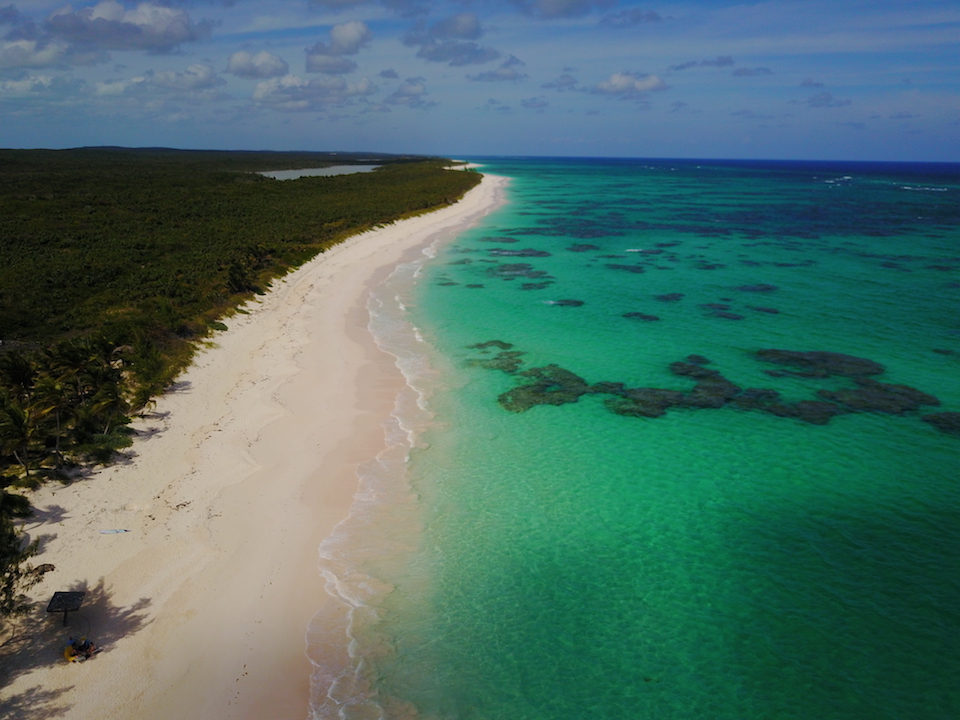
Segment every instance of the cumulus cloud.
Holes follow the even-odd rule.
[[[340,9],[350,7],[352,7],[366,3],[369,0],[312,0],[313,4],[322,7],[333,9]]]
[[[743,119],[761,119],[766,120],[776,118],[772,115],[758,114],[750,110],[744,109],[731,113],[731,116]]]
[[[377,88],[365,78],[357,82],[347,82],[341,77],[327,76],[306,80],[290,75],[262,81],[256,85],[252,97],[254,102],[263,106],[282,111],[308,111],[345,105],[353,99],[366,97],[376,92]]]
[[[462,66],[487,63],[500,57],[500,53],[492,49],[482,47],[473,42],[446,41],[422,46],[416,56],[432,62],[445,62],[451,66]]]
[[[12,5],[0,7],[0,24],[14,25],[20,23],[23,18],[16,6]]]
[[[420,107],[427,104],[422,98],[427,94],[424,78],[420,77],[406,79],[391,95],[385,98],[384,102],[391,105],[403,105],[409,107]]]
[[[611,74],[610,78],[597,84],[590,92],[594,93],[630,98],[638,97],[648,92],[664,90],[668,87],[657,75],[623,72]]]
[[[519,6],[523,12],[542,19],[551,19],[583,16],[591,12],[594,8],[603,9],[616,4],[616,0],[513,0],[515,4]]]
[[[419,0],[379,0],[380,4],[396,12],[402,16],[414,16],[426,13],[429,9]],[[335,11],[353,8],[366,4],[375,4],[373,0],[311,0],[312,4],[322,8]]]
[[[508,59],[495,70],[467,76],[470,79],[476,81],[517,81],[526,78],[527,74],[522,72],[522,68],[525,67],[525,63],[511,54]]]
[[[239,77],[250,78],[265,78],[278,77],[288,74],[289,68],[286,62],[280,57],[266,51],[262,51],[256,54],[245,51],[238,51],[230,56],[226,72]]]
[[[379,76],[386,79],[399,79],[399,75],[394,69],[390,68],[391,69],[386,69],[380,72]]]
[[[719,56],[713,60],[691,61],[668,67],[672,71],[680,71],[694,67],[727,67],[735,64],[732,56]]]
[[[811,88],[816,88],[823,87],[824,83],[813,80],[812,78],[806,78],[800,82],[800,87]]]
[[[830,92],[825,91],[809,98],[805,104],[809,107],[817,108],[832,107],[841,107],[850,105],[852,101],[848,99],[841,100],[834,97]]]
[[[773,71],[765,67],[758,67],[756,68],[737,68],[732,74],[738,77],[746,77],[768,75],[774,74]]]
[[[127,94],[133,90],[142,88],[146,86],[147,80],[146,76],[139,76],[129,79],[118,79],[102,81],[97,82],[95,88],[95,94],[99,96],[119,96]]]
[[[226,83],[212,66],[206,63],[196,63],[191,65],[184,71],[167,70],[157,72],[151,71],[134,77],[123,79],[113,79],[97,82],[94,88],[95,95],[102,97],[147,97],[154,110],[167,100],[171,99],[184,100],[206,100],[223,96],[212,90]]]
[[[523,108],[535,110],[541,113],[549,104],[549,102],[543,98],[537,97],[531,97],[533,98],[528,98],[521,101],[521,105]]]
[[[0,42],[0,69],[19,68],[43,68],[61,65],[65,63],[70,49],[64,43],[58,42],[43,43],[36,40],[18,39],[20,40],[4,41]]]
[[[210,35],[211,25],[207,20],[195,24],[184,10],[144,2],[129,10],[115,0],[103,0],[94,6],[76,10],[68,6],[50,16],[43,26],[52,37],[69,42],[107,50],[144,50],[156,53],[170,52],[183,43],[201,40]]]
[[[483,33],[478,17],[470,13],[464,13],[444,19],[428,27],[422,23],[402,37],[404,44],[410,47],[419,47],[417,57],[433,62],[444,62],[451,66],[462,66],[474,64],[482,64],[496,59],[501,56],[498,51],[483,47],[472,41],[480,38]]]
[[[577,89],[577,81],[569,73],[564,73],[558,79],[543,84],[541,87],[545,89],[553,89],[560,92]]]
[[[83,90],[84,86],[83,81],[71,80],[61,77],[46,75],[37,75],[4,81],[0,81],[0,97],[24,99],[28,100],[57,97],[66,97],[74,95]]]
[[[346,74],[356,69],[356,63],[345,56],[357,54],[372,38],[372,33],[366,24],[360,21],[352,21],[333,27],[330,32],[330,43],[319,42],[306,49],[306,68],[308,72],[315,72],[327,74]]]
[[[632,27],[640,24],[661,22],[664,18],[654,11],[644,11],[638,8],[623,9],[617,13],[613,13],[603,16],[599,22],[603,25],[614,27]]]
[[[330,32],[331,40],[330,51],[335,54],[346,55],[355,54],[372,39],[372,34],[366,24],[360,21],[351,21],[333,27]]]
[[[482,34],[480,22],[476,15],[471,13],[463,13],[442,20],[433,25],[430,30],[430,35],[435,38],[446,39],[475,40],[480,38]]]
[[[220,77],[212,66],[202,63],[198,63],[189,66],[185,72],[177,72],[172,70],[155,73],[151,76],[152,83],[159,86],[180,91],[193,91],[210,89],[225,84],[224,80]]]

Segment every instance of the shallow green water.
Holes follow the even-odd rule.
[[[394,350],[414,365],[428,357],[435,373],[410,373],[433,416],[422,419],[408,466],[415,502],[402,561],[367,560],[365,567],[395,589],[374,602],[379,618],[365,631],[387,650],[369,658],[377,701],[389,717],[529,719],[596,718],[956,718],[960,713],[960,442],[920,419],[929,412],[960,410],[960,176],[915,166],[711,165],[685,162],[498,160],[484,170],[511,177],[510,204],[439,251],[408,294],[409,315],[427,344],[395,338]],[[856,387],[850,377],[772,377],[755,352],[765,348],[842,353],[882,363],[880,382],[907,385],[938,397],[942,404],[898,414],[861,412],[839,415],[824,426],[727,405],[716,409],[669,408],[662,417],[629,417],[610,412],[610,394],[585,394],[575,402],[508,412],[497,397],[529,379],[473,363],[495,357],[502,348],[468,348],[494,339],[523,352],[521,370],[556,364],[592,384],[603,382],[690,392],[696,381],[671,373],[670,364],[698,354],[739,388],[776,389],[784,403],[817,399],[816,391]]]

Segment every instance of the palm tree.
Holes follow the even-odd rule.
[[[49,376],[42,376],[35,384],[31,408],[36,414],[37,421],[43,420],[53,414],[55,421],[55,446],[54,450],[57,470],[62,468],[63,460],[61,449],[61,440],[63,436],[63,426],[72,424],[69,412],[74,403],[75,396],[69,383],[76,374],[71,372],[60,378],[56,378]]]
[[[128,411],[130,406],[124,397],[121,382],[104,382],[93,398],[90,409],[94,416],[106,417],[106,422],[103,432],[104,436],[109,434],[110,425],[118,415],[123,415]]]
[[[14,351],[0,352],[0,385],[8,388],[18,400],[23,401],[29,398],[36,376],[36,367],[32,362],[18,352]]]
[[[8,397],[0,408],[0,450],[13,455],[18,463],[23,467],[25,478],[30,479],[30,447],[34,441],[37,429],[35,416],[30,407],[25,407],[16,400]]]

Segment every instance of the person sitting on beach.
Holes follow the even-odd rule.
[[[71,637],[68,645],[64,651],[64,655],[67,660],[71,662],[82,662],[90,657],[97,652],[97,648],[92,642],[85,638],[76,639]]]

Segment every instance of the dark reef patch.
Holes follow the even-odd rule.
[[[654,298],[659,301],[664,302],[673,302],[680,301],[684,297],[684,293],[669,293],[667,294],[655,295]]]
[[[540,270],[535,270],[532,265],[525,263],[508,263],[499,265],[490,268],[486,271],[489,276],[505,279],[523,278],[532,279],[540,279],[548,277],[548,272]]]
[[[520,290],[539,290],[547,288],[553,284],[552,280],[547,281],[532,283],[522,283]]]
[[[487,237],[480,238],[478,242],[499,243],[503,243],[507,244],[520,242],[517,238],[508,237],[504,236],[485,236]]]
[[[924,406],[937,406],[941,404],[938,398],[905,385],[885,384],[867,377],[854,377],[854,381],[859,387],[852,389],[844,389],[836,391],[819,390],[817,393],[819,397],[845,406],[855,411],[869,411],[896,414],[917,410]]]
[[[633,265],[612,263],[608,263],[604,266],[609,269],[620,270],[640,274],[645,272],[645,268],[640,265]]]
[[[748,310],[749,309],[759,312],[770,314],[778,314],[781,312],[777,309],[769,307],[757,306],[748,306]]]
[[[795,367],[801,370],[765,371],[773,377],[791,376],[805,378],[826,378],[834,375],[845,376],[862,376],[877,375],[884,372],[884,366],[871,360],[838,353],[818,351],[802,352],[773,349],[758,350],[756,356],[761,360],[769,363]]]
[[[553,254],[549,252],[530,248],[519,250],[512,250],[496,248],[488,251],[489,256],[527,257],[549,257]]]
[[[932,425],[939,430],[944,433],[960,437],[960,412],[943,412],[941,413],[935,413],[923,416],[922,420]]]
[[[573,244],[565,249],[571,252],[578,252],[578,253],[598,250],[602,249],[600,247],[595,245],[589,244]]]
[[[483,351],[493,347],[503,350],[509,350],[513,348],[513,344],[498,340],[492,340],[485,342],[467,346],[467,349],[475,349]]]
[[[653,418],[663,416],[669,408],[679,405],[684,400],[684,394],[678,391],[655,388],[624,388],[614,393],[615,397],[605,398],[604,405],[613,412],[619,415],[634,417],[646,417]]]
[[[560,405],[577,402],[581,396],[589,392],[589,387],[584,379],[556,365],[551,364],[544,367],[529,369],[518,374],[523,377],[532,379],[531,383],[517,387],[499,396],[499,402],[507,410],[513,412],[523,412],[537,405]]]
[[[637,319],[650,322],[651,321],[658,321],[661,319],[657,316],[647,314],[639,312],[628,312],[623,314],[623,318],[633,319]]]
[[[745,316],[730,312],[724,311],[716,311],[706,314],[710,317],[714,317],[733,320],[742,320]]]
[[[753,285],[746,285],[740,286],[734,289],[743,292],[759,292],[766,293],[775,291],[779,288],[773,285],[765,284],[755,284]]]
[[[671,363],[669,369],[674,376],[695,382],[690,390],[648,387],[631,388],[620,382],[603,381],[590,385],[584,378],[555,364],[523,370],[523,352],[514,350],[510,343],[494,340],[468,347],[487,355],[492,347],[501,350],[496,356],[469,360],[468,365],[505,372],[517,377],[521,384],[498,397],[500,404],[510,412],[524,412],[538,405],[559,405],[577,402],[584,395],[605,395],[604,404],[608,410],[622,416],[652,418],[662,417],[671,409],[698,410],[729,408],[792,419],[815,425],[826,425],[836,416],[867,412],[895,415],[917,415],[922,408],[941,404],[935,396],[905,385],[883,383],[867,376],[883,373],[883,366],[873,361],[839,353],[811,351],[762,350],[754,354],[758,360],[797,367],[802,370],[779,372],[778,377],[819,379],[837,376],[849,378],[853,387],[815,390],[815,398],[784,403],[778,390],[769,388],[742,388],[727,378],[718,370],[707,367],[712,362],[702,355],[690,354],[685,360]],[[944,433],[960,437],[960,412],[942,412],[921,416],[923,420]]]
[[[559,306],[578,307],[584,305],[584,301],[575,299],[561,299],[559,300],[545,301],[544,300],[545,304]]]

